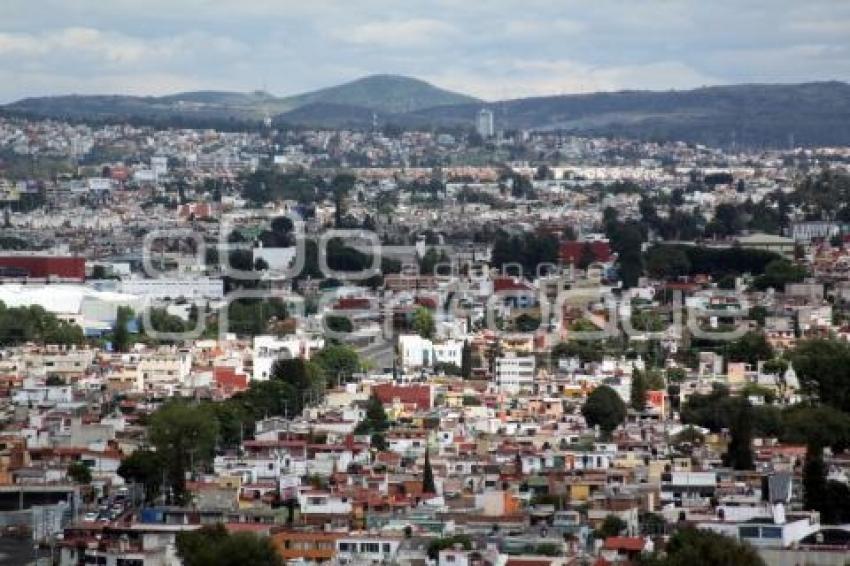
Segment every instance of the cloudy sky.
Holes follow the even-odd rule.
[[[850,2],[843,0],[592,0],[427,0],[1,0],[0,5],[0,103],[35,95],[84,93],[160,94],[199,89],[253,90],[264,88],[275,94],[294,94],[375,73],[407,74],[486,99],[631,88],[665,89],[740,82],[790,82],[814,80],[850,80]]]

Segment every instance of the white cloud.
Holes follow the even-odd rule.
[[[105,74],[97,76],[61,75],[51,72],[47,73],[34,71],[27,72],[11,71],[0,71],[0,83],[7,85],[3,92],[4,98],[10,101],[33,95],[94,94],[163,95],[202,89],[236,89],[237,85],[225,83],[221,84],[208,81],[209,79],[190,76],[182,73],[132,72]]]
[[[72,90],[79,92],[144,92],[149,79],[149,93],[162,92],[165,87],[254,89],[263,86],[280,95],[331,85],[369,73],[397,73],[421,77],[443,86],[489,98],[635,88],[668,89],[721,83],[850,79],[850,3],[833,0],[774,0],[769,11],[756,1],[723,0],[707,3],[696,0],[566,0],[558,3],[550,0],[424,0],[414,3],[391,0],[309,0],[144,0],[1,0],[0,9],[0,71],[7,79],[0,83],[0,100]]]
[[[509,21],[506,26],[505,33],[508,37],[527,38],[556,37],[575,36],[586,29],[586,25],[580,21],[563,19],[546,20],[519,19]]]
[[[105,63],[121,65],[149,62],[162,62],[195,54],[202,53],[223,55],[228,54],[233,55],[243,53],[247,48],[233,39],[192,32],[166,37],[138,37],[86,27],[68,27],[60,29],[45,31],[37,34],[19,33],[0,33],[0,55],[23,58],[40,58],[49,61],[53,58],[99,60]]]
[[[507,59],[490,61],[487,69],[473,74],[454,69],[427,77],[439,85],[490,100],[561,94],[583,93],[632,89],[653,89],[657,90],[693,88],[705,85],[723,83],[721,79],[704,75],[680,62],[670,61],[638,65],[616,66],[591,66],[570,60],[550,60]]]
[[[372,22],[356,26],[351,29],[343,29],[333,32],[334,37],[343,41],[361,45],[369,45],[388,48],[415,47],[426,46],[432,43],[458,34],[460,30],[449,24],[439,20],[427,18]]]

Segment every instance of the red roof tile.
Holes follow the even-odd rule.
[[[619,536],[617,537],[607,537],[604,544],[604,548],[610,550],[622,550],[632,552],[638,552],[644,549],[645,544],[643,539],[639,537],[625,537]]]

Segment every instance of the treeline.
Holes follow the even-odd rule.
[[[540,235],[530,232],[519,235],[512,235],[500,230],[496,235],[493,244],[491,263],[500,269],[507,265],[518,264],[522,266],[523,275],[528,276],[536,274],[538,266],[542,264],[557,264],[559,260],[559,239],[552,235]]]
[[[147,127],[159,130],[176,129],[194,129],[201,130],[212,129],[224,132],[244,132],[259,131],[263,126],[261,121],[233,116],[211,115],[193,115],[173,113],[139,113],[118,111],[101,113],[82,111],[58,112],[31,110],[23,110],[7,106],[0,109],[0,115],[35,121],[51,119],[78,125],[84,124],[94,128],[111,125],[130,125],[136,127]]]
[[[752,428],[752,435],[759,437],[774,437],[783,442],[797,444],[827,446],[837,450],[843,450],[850,446],[850,415],[829,406],[799,405],[788,407],[781,407],[774,405],[759,405],[746,408]],[[681,418],[683,423],[702,427],[715,432],[735,428],[735,418],[748,402],[744,397],[730,395],[728,389],[718,386],[713,392],[706,394],[692,394],[681,408]]]
[[[810,400],[809,404],[785,408],[769,405],[751,407],[751,418],[754,435],[777,437],[784,441],[832,448],[839,451],[850,447],[850,391],[846,386],[850,378],[850,344],[835,340],[815,339],[803,341],[792,351],[786,355],[786,360],[794,367],[803,392]],[[691,395],[681,409],[682,420],[687,424],[695,424],[717,432],[733,424],[733,416],[745,399],[731,396],[726,388],[716,388],[712,393]]]
[[[781,289],[787,283],[801,281],[807,274],[807,270],[772,252],[737,247],[725,248],[712,248],[700,246],[660,244],[652,247],[644,255],[644,262],[647,274],[658,279],[670,279],[701,274],[709,275],[718,280],[725,280],[730,287],[735,276],[746,273],[756,276],[753,284],[755,288],[763,290],[771,287]]]
[[[82,329],[77,325],[59,319],[52,313],[39,306],[17,307],[8,307],[0,301],[0,346],[12,346],[30,342],[45,344],[70,345],[81,345],[85,339]]]

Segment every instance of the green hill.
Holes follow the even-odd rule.
[[[528,98],[489,103],[438,88],[421,80],[391,75],[374,75],[336,86],[294,96],[279,98],[264,92],[240,93],[205,91],[157,97],[105,96],[63,96],[25,99],[0,108],[7,113],[43,117],[89,120],[135,120],[158,125],[208,125],[212,127],[252,127],[265,116],[274,116],[278,123],[324,127],[370,127],[375,114],[380,122],[409,127],[452,126],[473,127],[476,114],[485,105],[494,111],[497,129],[559,130],[579,135],[616,136],[658,141],[675,140],[721,146],[780,147],[795,145],[850,145],[850,85],[842,82],[824,82],[792,84],[714,86],[682,91],[628,91]]]
[[[24,99],[5,106],[6,111],[41,117],[80,119],[168,119],[174,117],[205,119],[240,120],[258,120],[267,115],[279,114],[312,105],[326,105],[356,107],[383,114],[417,111],[440,105],[454,105],[478,102],[474,98],[441,89],[421,80],[393,75],[373,75],[340,85],[288,97],[276,97],[264,92],[245,93],[214,91],[189,92],[159,97],[146,97],[111,95],[37,97]]]

